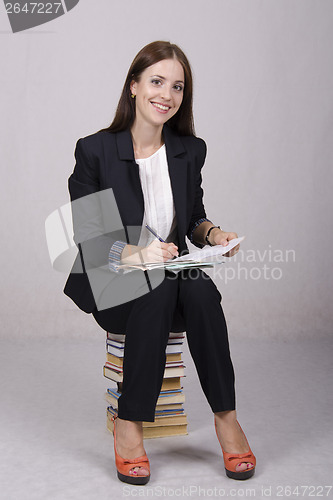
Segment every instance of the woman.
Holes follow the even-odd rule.
[[[119,480],[133,484],[146,484],[150,477],[150,464],[143,445],[142,421],[154,421],[156,402],[161,388],[165,364],[165,350],[170,331],[186,331],[190,351],[194,361],[202,388],[214,414],[215,429],[221,446],[227,475],[235,479],[247,479],[253,475],[257,461],[236,418],[233,365],[230,358],[227,329],[221,304],[221,295],[208,275],[199,269],[191,276],[190,271],[182,271],[176,275],[166,272],[161,282],[151,286],[154,276],[137,271],[121,275],[119,264],[131,262],[162,262],[188,251],[185,241],[186,235],[195,246],[226,244],[238,235],[220,229],[207,218],[202,200],[201,171],[206,155],[206,144],[194,135],[192,108],[192,77],[189,62],[179,46],[158,40],[147,45],[137,54],[128,72],[114,120],[109,127],[78,141],[75,152],[76,162],[74,171],[68,181],[72,201],[112,188],[124,229],[78,243],[83,272],[71,272],[64,290],[83,311],[91,313],[104,330],[126,334],[123,371],[123,387],[118,403],[118,414],[114,421],[114,449]],[[99,294],[93,288],[92,268],[97,268],[97,254],[102,256],[98,264],[108,264],[110,283]],[[138,296],[120,300],[118,304],[112,301],[118,294],[120,283],[131,292],[134,282],[132,276],[144,277],[146,289],[141,285]],[[147,222],[164,240],[159,242],[145,227]],[[140,227],[139,232],[129,237],[130,228]],[[110,307],[102,304],[106,289]],[[239,250],[237,245],[227,256],[233,255]]]

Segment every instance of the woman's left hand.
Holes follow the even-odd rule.
[[[230,241],[231,240],[238,237],[237,233],[231,232],[226,232],[219,229],[212,229],[210,237],[209,236],[211,242],[212,241],[214,245],[221,245],[226,246]],[[231,257],[234,255],[239,251],[240,245],[241,244],[238,244],[231,250],[227,253],[223,255],[227,257]]]

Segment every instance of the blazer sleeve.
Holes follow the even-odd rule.
[[[72,204],[72,209],[74,240],[79,249],[84,270],[107,266],[113,271],[117,270],[115,262],[119,261],[122,250],[126,244],[126,233],[121,221],[113,194],[112,189],[101,191],[98,157],[88,152],[84,138],[77,140],[74,156],[76,161],[74,170],[68,180],[68,187]]]
[[[195,183],[195,192],[193,209],[191,218],[187,233],[187,237],[188,237],[192,244],[199,248],[203,248],[205,245],[198,243],[193,240],[193,233],[196,228],[200,224],[205,221],[212,222],[206,217],[206,213],[203,201],[203,195],[204,193],[201,185],[202,183],[202,179],[201,170],[204,164],[206,156],[207,151],[207,147],[205,141],[200,138],[196,138],[197,143],[196,146],[197,151],[196,160]]]

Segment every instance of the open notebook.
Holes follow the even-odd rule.
[[[171,271],[178,271],[189,268],[198,267],[212,267],[216,264],[220,264],[226,261],[220,259],[227,253],[244,240],[245,236],[232,239],[227,246],[218,245],[191,252],[183,256],[174,258],[163,262],[150,262],[139,264],[123,264],[118,266],[119,269],[123,269],[124,271],[137,270],[139,269],[144,270],[150,270],[160,268],[164,268]]]

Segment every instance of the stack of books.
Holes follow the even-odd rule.
[[[143,438],[153,438],[180,435],[187,435],[187,416],[184,411],[183,404],[185,400],[185,396],[181,382],[181,378],[185,376],[184,371],[185,367],[182,360],[182,347],[185,334],[170,332],[168,343],[166,349],[166,365],[161,389],[155,410],[155,418],[154,422],[143,422]],[[108,388],[105,394],[105,398],[108,404],[107,411],[107,427],[110,432],[113,432],[113,427],[112,416],[117,415],[118,407],[118,399],[121,395],[123,378],[123,361],[125,341],[125,334],[115,334],[107,331],[106,346],[106,355],[107,359],[103,368],[104,377],[117,383],[117,388]]]

